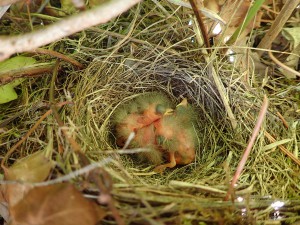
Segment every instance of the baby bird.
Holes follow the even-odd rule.
[[[187,100],[183,98],[183,101],[177,106],[173,113],[169,113],[161,118],[159,121],[154,122],[156,139],[157,144],[159,145],[162,151],[166,153],[167,157],[168,163],[157,166],[153,171],[160,172],[165,171],[165,168],[172,168],[178,164],[185,165],[191,163],[195,158],[195,154],[198,144],[196,128],[196,118],[195,113],[192,107],[188,105]]]
[[[141,148],[146,147],[152,147],[155,143],[155,138],[154,127],[153,123],[161,118],[166,111],[172,106],[172,102],[165,96],[163,94],[154,92],[141,95],[134,99],[129,102],[129,103],[118,108],[114,114],[113,118],[113,122],[115,125],[117,144],[118,146],[123,147],[132,132],[136,135],[130,143],[129,143],[128,147],[132,148],[139,147]]]

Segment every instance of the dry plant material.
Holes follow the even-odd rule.
[[[203,21],[202,16],[200,9],[201,6],[200,5],[198,1],[194,0],[189,0],[189,1],[191,5],[195,15],[198,23],[201,30],[202,36],[205,44],[207,48],[210,48],[209,38],[208,37],[207,30],[205,26]]]
[[[39,151],[19,160],[10,167],[8,168],[4,168],[5,177],[5,181],[1,181],[1,193],[4,198],[0,202],[4,205],[8,204],[9,208],[15,206],[18,202],[22,200],[24,195],[33,187],[27,183],[35,182],[39,182],[43,181],[48,177],[53,165],[52,161],[45,157],[44,151]],[[18,181],[14,183],[10,183],[9,181]],[[3,211],[0,213],[2,216]]]
[[[35,76],[39,76],[40,74],[47,73],[51,72],[53,70],[53,66],[50,62],[50,64],[42,65],[35,65],[31,67],[18,69],[9,71],[8,72],[0,73],[0,85],[2,85],[10,82],[17,78],[31,77]]]
[[[30,224],[49,225],[73,225],[74,223],[84,225],[94,225],[106,215],[105,211],[100,208],[95,204],[85,199],[79,191],[70,184],[58,184],[44,187],[36,187],[30,190],[18,204],[10,208],[11,221],[10,225],[26,225]]]
[[[100,24],[105,23],[119,15],[129,9],[134,5],[142,0],[115,0],[113,1],[108,1],[104,3],[99,6],[94,8],[70,17],[51,25],[47,26],[43,29],[31,32],[31,33],[22,35],[5,37],[0,37],[0,61],[1,61],[11,56],[12,54],[27,51],[31,51],[39,47],[50,43],[72,34],[96,25]]]
[[[268,54],[269,56],[273,61],[274,62],[279,66],[285,70],[288,71],[293,74],[299,77],[300,77],[300,73],[288,66],[281,62],[273,55],[271,51],[268,51]]]
[[[76,60],[70,57],[55,51],[47,49],[38,48],[33,51],[35,53],[47,54],[55,57],[56,57],[72,64],[80,69],[83,69],[84,67],[85,66]]]
[[[277,112],[278,117],[280,118],[284,126],[284,127],[288,129],[289,127],[288,123],[287,122],[284,117],[283,117],[281,113]]]
[[[292,153],[282,145],[280,145],[278,146],[281,151],[288,156],[299,166],[300,166],[300,160],[296,157],[292,154],[294,153]],[[271,134],[266,131],[265,130],[265,135],[269,140],[269,141],[273,143],[277,141],[276,140],[274,137],[273,138]]]
[[[5,127],[6,126],[11,122],[18,118],[19,117],[23,116],[24,115],[26,111],[24,110],[25,111],[21,111],[12,115],[12,116],[7,118],[7,119],[2,120],[2,122],[0,124],[0,129]],[[47,107],[47,104],[42,102],[40,103],[38,103],[30,108],[28,112],[33,112],[37,110],[38,109]]]
[[[253,131],[252,135],[250,139],[242,157],[239,163],[234,176],[231,182],[230,187],[226,195],[225,200],[227,201],[232,193],[235,185],[240,176],[245,165],[248,157],[256,139],[259,133],[262,123],[267,112],[268,104],[269,104],[267,96],[265,94],[264,99],[264,100],[260,111],[258,117],[258,119],[254,128]]]
[[[276,18],[272,24],[270,28],[262,39],[257,47],[257,49],[269,49],[272,43],[281,31],[287,21],[292,14],[295,9],[299,4],[299,0],[290,0],[285,3],[279,14]],[[265,51],[258,51],[258,54],[261,56],[264,52]]]
[[[90,181],[94,182],[100,190],[99,202],[103,204],[107,204],[113,215],[116,221],[119,225],[123,225],[124,223],[123,219],[121,218],[119,213],[115,205],[110,193],[112,189],[112,182],[110,177],[108,173],[102,168],[97,169],[90,172],[88,177]],[[80,165],[84,167],[90,164],[90,160],[87,157],[83,152],[80,145],[73,137],[69,135],[67,127],[62,121],[58,112],[55,104],[53,104],[55,100],[54,99],[54,83],[56,79],[58,72],[59,64],[58,60],[54,69],[50,88],[49,93],[49,100],[53,105],[51,106],[53,113],[55,119],[61,129],[63,134],[71,146],[74,153],[76,153],[80,160]]]
[[[250,33],[250,32],[254,26],[254,25],[259,26],[260,21],[262,13],[259,13],[259,10],[264,1],[265,0],[257,0],[252,4],[252,6],[250,1],[241,1],[242,5],[241,6],[245,7],[246,10],[241,10],[237,11],[240,13],[242,12],[243,17],[240,18],[240,23],[237,24],[237,28],[229,39],[226,44],[229,45],[235,43],[239,36],[243,37],[244,36]],[[253,18],[257,17],[256,20]],[[242,35],[240,34],[245,33]]]
[[[45,157],[44,152],[45,151],[38,151],[21,159],[14,163],[11,167],[7,168],[4,169],[5,175],[5,179],[8,180],[14,180],[32,182],[39,182],[45,180],[48,176],[53,165],[53,164],[49,159]]]
[[[101,27],[101,31],[95,27],[76,35],[77,40],[83,40],[78,43],[72,39],[65,39],[52,45],[54,50],[61,46],[72,46],[64,52],[74,54],[73,49],[77,49],[76,58],[88,63],[88,68],[82,71],[73,70],[62,79],[56,79],[53,102],[58,102],[70,92],[76,104],[72,108],[58,111],[60,117],[66,119],[65,124],[75,139],[85,151],[86,156],[96,161],[100,161],[116,148],[111,139],[111,115],[118,105],[134,94],[159,90],[164,92],[174,99],[186,97],[197,107],[201,119],[197,121],[201,127],[200,140],[203,151],[197,155],[194,163],[171,170],[161,175],[154,175],[149,172],[150,168],[145,164],[136,165],[130,156],[120,156],[123,169],[117,165],[100,165],[113,176],[113,181],[99,170],[100,176],[107,188],[108,195],[99,195],[99,202],[111,202],[104,198],[112,198],[119,200],[115,205],[119,209],[125,224],[162,224],[167,223],[198,224],[204,221],[209,224],[238,224],[247,223],[242,215],[230,202],[220,201],[224,195],[229,180],[224,175],[224,171],[220,166],[229,150],[228,163],[238,163],[241,150],[251,135],[254,109],[259,106],[261,91],[272,92],[272,105],[267,119],[266,130],[276,135],[276,139],[280,140],[288,133],[274,114],[273,109],[283,111],[296,103],[293,83],[282,93],[276,85],[280,84],[280,80],[269,76],[265,88],[255,88],[257,84],[252,79],[254,87],[246,89],[239,68],[225,62],[217,56],[212,64],[216,71],[215,75],[223,86],[223,93],[234,110],[237,123],[237,131],[243,130],[242,135],[237,135],[232,130],[218,91],[205,62],[201,61],[202,56],[191,41],[194,31],[186,24],[190,19],[191,10],[175,7],[166,1],[158,1],[170,14],[169,18],[151,1],[144,1],[140,6],[142,14],[133,9],[128,13]],[[235,204],[239,207],[246,207],[251,222],[263,224],[269,217],[269,207],[273,200],[252,199],[253,195],[263,195],[267,194],[280,198],[298,197],[299,187],[298,166],[279,151],[274,150],[265,155],[258,140],[253,150],[259,154],[255,157],[249,157],[242,176],[238,181],[243,197],[251,195],[249,201]],[[26,112],[4,128],[9,132],[1,133],[1,147],[15,141],[15,134],[22,134],[28,130],[29,124],[34,124],[39,113],[29,113],[25,104],[18,107],[0,108],[1,113],[5,118],[21,111]],[[44,76],[37,80],[28,79],[28,105],[45,101],[45,96],[49,96],[44,84],[49,84],[49,77]],[[35,149],[47,141],[46,130],[40,125],[34,133],[43,135],[31,138],[25,145],[28,149]],[[63,141],[70,150],[70,145],[64,136],[51,126],[54,122],[49,118],[47,129],[59,139],[54,146]],[[66,164],[63,169],[78,167],[72,159],[75,154],[67,152],[61,155]],[[112,211],[104,223],[115,223]],[[133,24],[135,28],[128,33],[124,24]],[[287,212],[287,221],[299,212]],[[172,184],[171,180],[179,180],[184,183],[177,186]],[[58,178],[49,181],[62,182],[54,171],[53,177]],[[120,45],[114,45],[121,39],[127,39]],[[296,140],[299,135],[297,126],[295,130]],[[138,13],[137,23],[131,23]],[[236,167],[230,167],[229,175]],[[262,179],[254,183],[252,178]],[[117,48],[115,54],[110,52]],[[243,217],[237,221],[236,216]],[[239,190],[234,193],[240,196]],[[116,182],[112,190],[112,182]],[[80,176],[88,172],[81,172]],[[27,87],[24,82],[23,89]],[[294,206],[292,202],[289,209]]]
[[[4,170],[5,167],[5,164],[11,154],[27,139],[42,122],[46,117],[52,113],[52,111],[51,109],[41,116],[41,117],[29,131],[10,149],[9,150],[3,158],[1,162],[1,166]],[[72,104],[72,102],[62,102],[57,104],[57,107],[61,107],[66,104]]]
[[[203,6],[202,3],[200,1],[196,0],[196,3],[201,7],[198,7],[198,8],[204,16],[222,24],[225,25],[226,23],[218,14],[220,6],[221,5],[217,2],[219,1],[211,0],[207,0],[203,1]],[[176,5],[192,9],[192,7],[188,0],[166,0],[169,2]]]
[[[228,37],[232,36],[235,32],[239,35],[239,38],[236,36],[235,38],[231,38],[232,43],[236,41],[238,39],[245,36],[250,33],[250,32],[253,28],[254,27],[259,27],[260,23],[259,22],[262,15],[262,13],[258,12],[255,19],[245,21],[247,18],[247,14],[251,6],[251,2],[249,0],[241,1],[229,0],[221,7],[220,16],[226,21],[227,27],[221,34],[216,37],[219,38],[223,38],[223,39],[219,41],[222,43],[225,41],[224,38]],[[242,24],[246,23],[244,22],[248,22],[247,26]]]

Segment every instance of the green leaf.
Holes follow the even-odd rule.
[[[18,69],[26,66],[35,64],[36,62],[36,60],[34,58],[22,56],[17,56],[6,60],[2,62],[0,62],[0,71],[1,73],[10,71],[11,70]]]
[[[11,101],[17,99],[18,96],[13,87],[15,87],[11,84],[7,84],[0,87],[0,104],[6,103]]]
[[[6,72],[24,67],[30,65],[36,64],[36,60],[34,58],[21,56],[17,56],[12,58],[11,58],[2,62],[0,62],[0,73],[4,74]],[[14,89],[14,87],[15,87],[21,83],[24,79],[17,79],[12,82],[11,83],[0,86],[0,104],[3,104],[11,101],[17,99],[17,94]]]

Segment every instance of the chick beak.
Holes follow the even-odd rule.
[[[180,103],[175,107],[182,106],[187,107],[187,105],[188,103],[186,98],[185,98],[180,102],[182,103]]]
[[[164,114],[164,116],[169,116],[173,114],[174,112],[174,110],[170,108],[166,109],[166,110]]]

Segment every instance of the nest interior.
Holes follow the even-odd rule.
[[[150,212],[148,219],[159,217],[165,222],[170,214],[176,218],[183,213],[187,222],[198,217],[206,221],[217,221],[225,216],[238,224],[244,221],[244,215],[239,214],[240,220],[233,216],[236,211],[232,209],[230,203],[221,201],[225,195],[229,184],[251,135],[265,94],[269,96],[270,104],[266,118],[237,186],[236,195],[247,199],[252,212],[247,215],[250,219],[268,219],[272,208],[260,213],[255,210],[269,206],[273,198],[296,199],[299,195],[299,167],[289,158],[279,150],[276,144],[271,146],[263,131],[267,131],[278,140],[291,139],[285,146],[292,152],[299,147],[299,127],[295,114],[300,101],[293,94],[300,84],[293,87],[274,79],[269,81],[272,90],[262,86],[260,82],[256,81],[254,75],[250,85],[246,82],[236,66],[227,62],[226,58],[222,58],[217,54],[208,61],[196,40],[193,26],[189,26],[191,11],[184,8],[177,9],[173,4],[164,1],[164,11],[156,4],[150,1],[145,1],[118,18],[106,24],[88,29],[72,38],[62,40],[53,44],[53,49],[63,45],[68,53],[72,52],[74,57],[88,66],[82,70],[75,70],[66,65],[65,71],[58,76],[56,87],[56,100],[69,99],[74,102],[73,106],[64,108],[61,112],[69,131],[76,139],[85,153],[92,161],[97,162],[112,156],[114,151],[120,153],[115,143],[111,119],[115,109],[141,93],[159,91],[170,97],[175,102],[179,103],[183,96],[197,109],[200,145],[195,161],[191,164],[166,170],[163,174],[154,174],[152,165],[138,161],[134,154],[127,154],[125,149],[116,162],[104,166],[114,180],[113,194],[122,206],[122,213],[129,215],[133,209],[139,209],[138,217],[127,219],[136,222]],[[29,110],[34,104],[47,99],[50,78],[46,76],[38,79],[29,79],[23,86],[23,95],[19,104]],[[57,125],[53,124],[53,119],[49,118],[21,148],[19,155],[45,147],[49,137],[44,129],[51,125],[53,134],[57,139],[61,138]],[[41,114],[26,111],[13,126],[14,132],[22,135],[31,127]],[[66,152],[61,159],[64,163],[60,166],[69,171],[76,162],[72,156],[68,142],[62,141]],[[233,129],[222,98],[225,93],[234,115],[237,126]],[[287,115],[293,125],[289,130],[283,126],[276,113],[278,111]],[[4,148],[9,149],[14,140],[13,135],[1,134]],[[222,84],[222,94],[210,69],[213,68]],[[19,106],[10,112],[18,112],[24,110]],[[9,113],[10,107],[0,109]],[[148,207],[146,202],[155,207]]]

